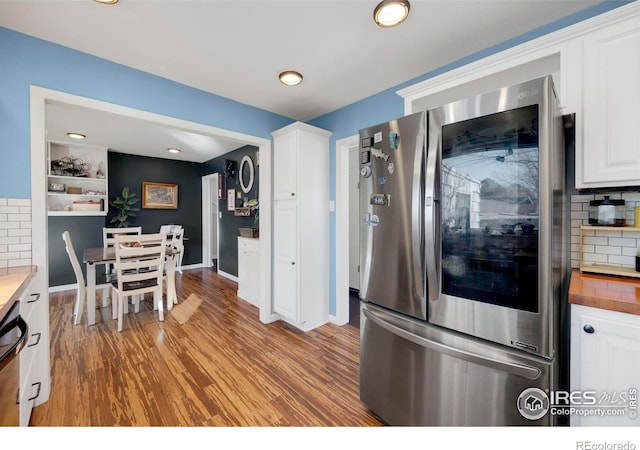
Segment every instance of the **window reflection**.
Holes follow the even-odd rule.
[[[538,105],[521,108],[449,125],[443,127],[443,144],[441,190],[442,276],[444,294],[536,312],[538,307],[538,237],[539,197]]]

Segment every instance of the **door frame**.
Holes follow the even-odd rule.
[[[349,322],[349,149],[359,145],[359,135],[354,135],[336,140],[336,231],[335,246],[336,250],[335,267],[335,301],[336,308],[334,323],[343,325]]]
[[[271,140],[150,112],[32,85],[30,89],[30,127],[32,223],[32,263],[38,267],[38,271],[43,273],[48,289],[48,231],[46,165],[46,144],[45,107],[47,103],[63,103],[149,121],[168,126],[175,127],[238,141],[242,145],[252,145],[258,147],[261,154],[262,171],[259,181],[259,191],[261,196],[260,221],[261,230],[260,247],[260,288],[259,319],[264,323],[270,323],[280,317],[273,313],[271,290],[271,243],[272,189],[271,176],[272,145]]]
[[[215,238],[216,246],[219,246],[219,228],[216,226],[216,236],[211,236],[211,218],[214,212],[211,207],[212,201],[212,189],[215,185],[215,191],[217,194],[219,183],[219,173],[214,173],[202,177],[202,258],[202,263],[203,267],[212,267],[211,241]],[[220,262],[218,254],[218,268]],[[217,217],[219,211],[215,211]]]

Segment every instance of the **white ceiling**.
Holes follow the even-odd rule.
[[[594,5],[601,1],[563,0],[412,0],[410,17],[397,28],[383,29],[374,24],[371,13],[379,0],[121,0],[114,6],[102,5],[90,0],[0,0],[0,26],[24,33],[301,121],[307,121],[429,72],[462,58]],[[214,137],[181,135],[185,130],[171,130],[148,123],[136,123],[136,134],[128,127],[131,121],[116,117],[93,117],[93,112],[53,105],[57,110],[56,119],[46,120],[50,139],[72,127],[90,135],[103,134],[105,141],[91,142],[117,151],[169,158],[165,149],[182,141],[191,142],[188,152],[175,158],[201,162],[211,158],[213,144],[218,155],[239,146],[237,142],[211,142]],[[277,79],[278,72],[288,69],[300,71],[304,76],[303,84],[293,87],[283,86]]]

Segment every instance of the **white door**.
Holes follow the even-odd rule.
[[[210,245],[210,250],[211,260],[218,260],[218,225],[219,215],[218,206],[219,184],[219,175],[215,174],[210,183],[210,230],[211,234]]]
[[[357,146],[349,148],[349,287],[353,289],[359,290],[359,231],[360,229],[359,222],[359,149]]]

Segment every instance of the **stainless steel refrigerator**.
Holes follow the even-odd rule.
[[[550,75],[360,130],[360,263],[361,333],[360,396],[362,401],[387,423],[402,425],[551,425],[558,421],[551,414],[548,394],[559,387],[558,354],[559,310],[568,277],[566,233],[563,126]]]

